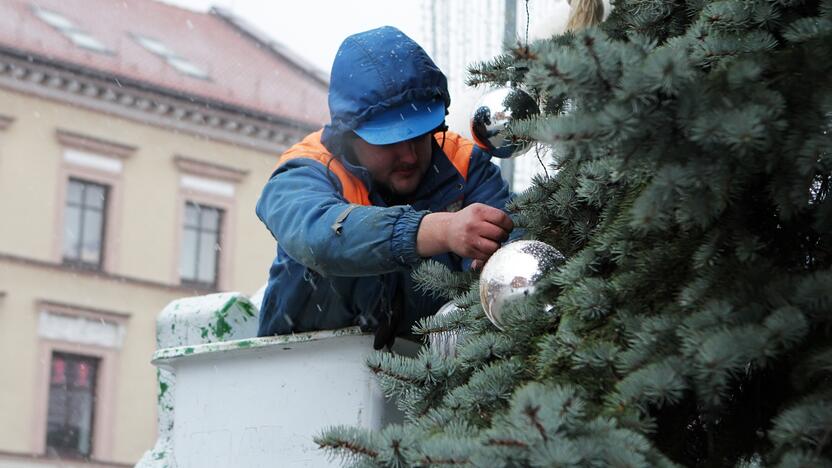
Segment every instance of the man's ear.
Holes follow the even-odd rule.
[[[444,137],[444,133],[448,131],[449,128],[443,119],[442,123],[431,132],[433,136],[441,132],[443,134],[441,147],[437,141],[437,137],[432,138],[432,146],[436,149],[444,150],[444,143],[445,139]]]
[[[349,162],[354,165],[358,165],[357,158],[354,151],[354,144],[355,139],[360,138],[353,132],[345,132],[342,137],[342,146],[344,154],[344,158]]]

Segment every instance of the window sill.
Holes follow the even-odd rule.
[[[105,279],[117,282],[171,291],[178,293],[197,295],[207,294],[219,292],[216,288],[198,287],[193,287],[177,284],[167,283],[111,273],[103,270],[95,270],[78,268],[57,262],[53,262],[10,254],[0,252],[0,263],[4,261],[75,274],[79,275]]]
[[[69,259],[64,258],[60,264],[69,269],[77,270],[94,272],[105,273],[104,269],[101,266],[101,264],[97,264],[87,263],[81,261]]]
[[[199,290],[207,292],[213,292],[218,291],[217,284],[215,283],[206,283],[183,280],[180,283],[181,288],[185,288]]]
[[[133,467],[132,464],[92,459],[78,459],[78,460],[61,457],[42,454],[0,451],[0,465],[5,461],[11,461],[14,463],[22,462],[25,466],[39,467],[37,466],[51,467],[56,465],[56,460],[66,461],[68,465],[83,466],[91,468],[124,468]]]

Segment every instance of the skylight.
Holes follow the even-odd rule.
[[[33,13],[40,19],[60,32],[77,46],[99,53],[110,54],[113,52],[105,45],[88,33],[80,29],[70,20],[56,12],[33,6],[32,9]]]
[[[48,24],[58,29],[69,29],[74,28],[73,23],[64,17],[56,13],[46,10],[37,7],[34,11],[35,15]]]
[[[208,79],[209,77],[207,73],[196,65],[177,54],[161,41],[148,37],[136,34],[132,34],[133,38],[146,49],[162,58],[172,67],[181,73],[193,77],[203,79]]]
[[[154,53],[165,57],[170,56],[175,56],[176,54],[171,50],[163,43],[157,40],[147,37],[138,35],[134,35],[137,42],[148,50]]]
[[[65,31],[65,34],[69,37],[72,42],[78,46],[99,52],[110,52],[105,45],[90,35],[84,32],[76,30],[72,31]]]
[[[186,60],[176,57],[171,57],[167,59],[169,64],[180,72],[188,75],[200,78],[207,79],[208,75],[201,69],[195,65],[191,63]]]

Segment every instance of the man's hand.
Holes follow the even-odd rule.
[[[417,253],[424,258],[447,252],[452,252],[462,257],[473,259],[483,265],[508,237],[513,227],[513,222],[502,210],[480,203],[475,203],[456,213],[431,213],[424,217],[420,225],[417,235]]]

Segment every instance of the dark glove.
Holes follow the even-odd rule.
[[[399,286],[397,287],[393,297],[393,300],[386,314],[383,314],[375,333],[373,347],[376,351],[386,348],[390,349],[394,343],[399,324],[404,313],[404,297]]]

